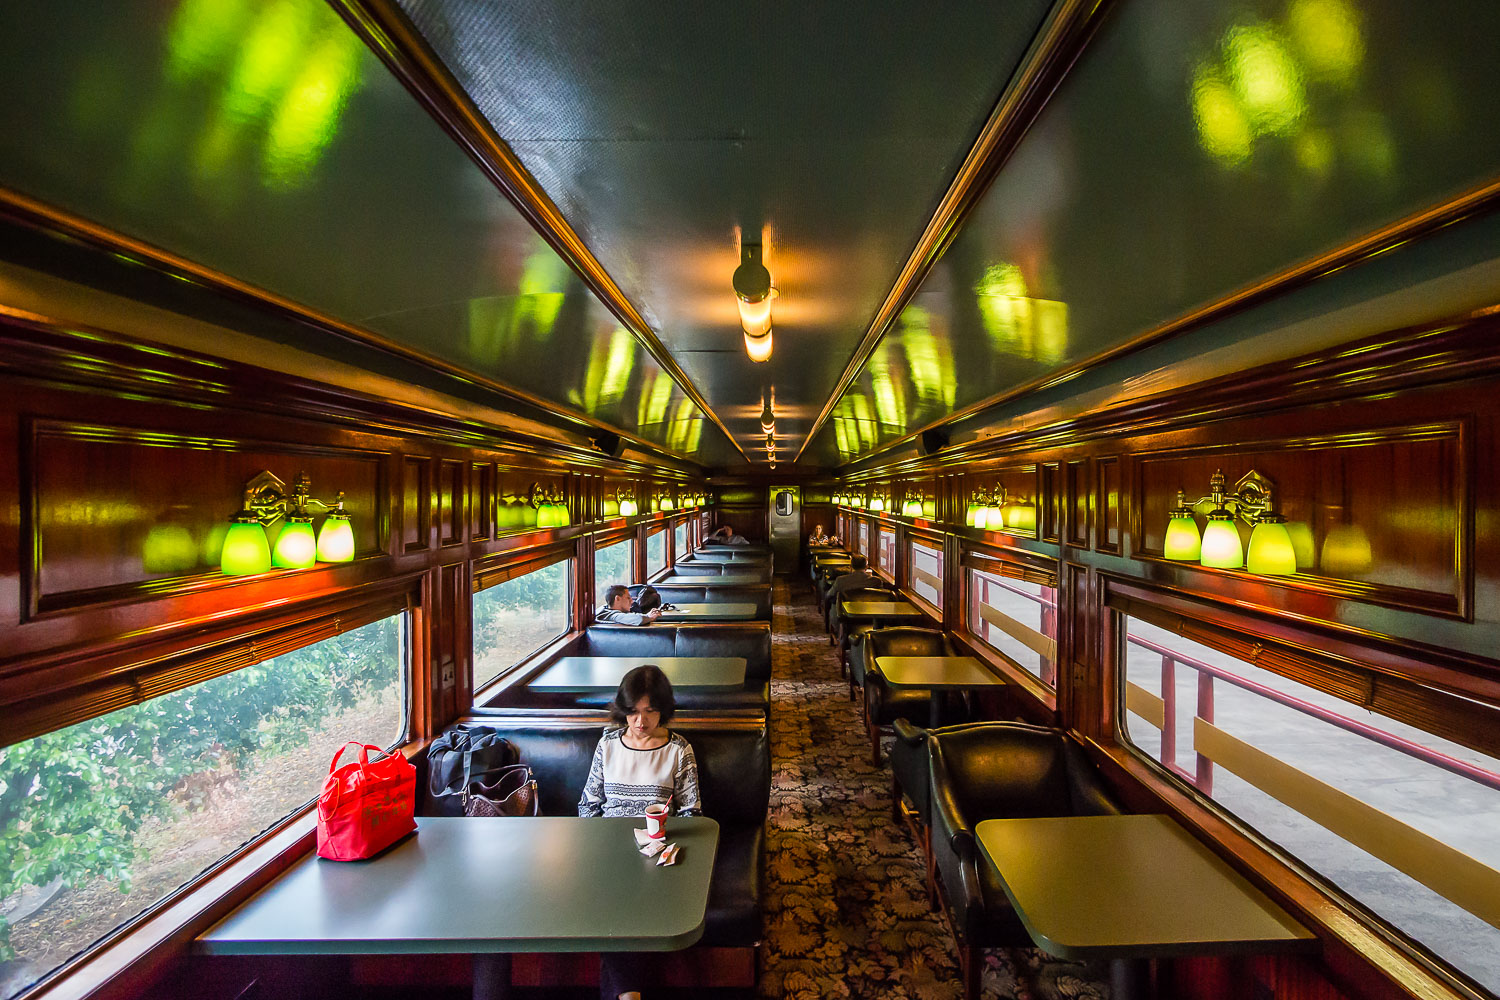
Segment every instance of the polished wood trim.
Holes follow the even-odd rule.
[[[585,283],[734,447],[749,461],[742,446],[636,308],[533,177],[476,106],[395,0],[329,0],[330,4],[468,154],[496,186]]]
[[[89,245],[223,295],[333,335],[377,350],[527,405],[566,422],[610,431],[649,451],[696,464],[695,459],[534,394],[457,365],[248,282],[18,192],[0,186],[0,216],[41,232]],[[5,310],[5,314],[19,317],[32,315],[16,310]]]
[[[798,462],[849,386],[853,383],[880,342],[959,231],[1095,33],[1111,5],[1110,0],[1060,0],[1049,13],[935,211],[828,398],[811,425],[793,461]]]

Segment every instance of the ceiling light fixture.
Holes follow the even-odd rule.
[[[758,242],[741,246],[741,262],[733,274],[732,283],[736,296],[745,338],[746,350],[752,361],[759,363],[767,361],[772,353],[772,301],[777,293],[772,284],[771,274],[762,262],[762,246]]]
[[[770,395],[768,394],[765,398],[764,405],[760,415],[760,422],[761,428],[764,433],[770,434],[774,432],[775,424],[774,415],[772,407]]]

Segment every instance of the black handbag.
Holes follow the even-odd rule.
[[[466,788],[462,799],[464,814],[470,817],[514,817],[539,815],[539,802],[536,782],[529,766],[524,764],[503,765],[485,774],[476,775]]]
[[[514,747],[491,727],[470,727],[451,730],[443,734],[429,746],[427,754],[428,770],[427,796],[422,815],[435,816],[463,816],[465,794],[475,775],[481,775],[507,765],[515,764],[519,756]]]

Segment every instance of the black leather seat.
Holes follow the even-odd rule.
[[[928,732],[931,809],[931,846],[942,894],[958,938],[966,998],[977,999],[983,947],[1030,946],[1032,942],[989,864],[980,857],[973,829],[982,819],[1109,814],[1122,812],[1079,746],[1062,731],[1021,723],[996,723]]]
[[[934,739],[969,728],[992,725],[989,721],[962,723],[931,730],[916,725],[898,716],[892,722],[895,738],[889,757],[892,780],[892,817],[894,822],[906,825],[923,849],[929,904],[936,906],[937,898],[930,833],[932,809],[931,805],[929,735]]]
[[[760,942],[765,818],[768,810],[771,774],[769,738],[764,718],[753,716],[709,716],[684,712],[668,725],[691,743],[697,763],[704,814],[719,822],[720,833],[701,946],[754,949]],[[575,815],[595,747],[608,721],[607,714],[596,711],[509,712],[509,710],[477,710],[464,724],[493,727],[515,746],[521,761],[531,766],[537,780],[542,815]],[[424,757],[419,758],[418,788],[427,789]]]
[[[771,634],[769,622],[738,622],[631,626],[605,623],[592,625],[559,652],[558,656],[682,657],[740,657],[746,660],[745,682],[739,687],[677,687],[674,692],[679,710],[752,710],[764,713],[769,710],[771,665]],[[582,692],[539,691],[517,683],[497,694],[493,707],[583,708],[607,706],[615,695],[611,689]]]
[[[881,762],[879,738],[881,728],[892,725],[897,718],[926,724],[931,720],[931,689],[894,689],[888,685],[876,662],[880,656],[950,656],[958,653],[945,633],[940,630],[909,626],[894,626],[867,631],[862,637],[858,657],[850,656],[851,679],[857,669],[864,694],[864,720],[871,743],[872,759],[878,767]],[[945,724],[965,721],[970,717],[969,703],[963,692],[946,695],[942,713]]]
[[[836,599],[830,599],[829,610],[832,643],[838,647],[841,660],[841,669],[845,674],[849,673],[849,650],[858,638],[873,627],[873,623],[866,621],[846,621],[840,609],[840,602],[858,600],[892,601],[896,599],[895,589],[886,585],[874,585],[842,591],[835,595]],[[851,701],[854,696],[851,689]]]

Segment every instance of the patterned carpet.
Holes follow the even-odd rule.
[[[773,776],[768,834],[765,936],[760,992],[763,997],[812,998],[897,998],[956,1000],[962,996],[955,946],[945,921],[926,904],[921,853],[908,834],[890,820],[890,771],[872,766],[858,703],[852,703],[806,579],[776,582],[773,640],[772,721]],[[1012,952],[989,951],[983,979],[984,998],[1102,1000],[1108,992],[1099,969],[1055,960],[1036,950]]]

